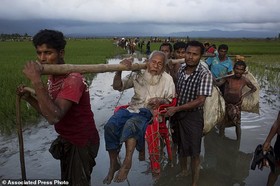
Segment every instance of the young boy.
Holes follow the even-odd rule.
[[[225,85],[225,88],[223,94],[226,104],[226,108],[227,124],[220,126],[220,130],[219,132],[221,136],[224,136],[224,133],[225,127],[235,126],[236,128],[236,132],[237,140],[240,140],[241,136],[241,107],[243,99],[243,98],[257,90],[250,80],[249,81],[246,77],[242,76],[244,73],[246,69],[246,63],[243,61],[237,61],[234,65],[234,75],[223,79],[219,82],[218,81],[218,86]],[[251,90],[242,95],[242,89],[247,85],[250,89]]]
[[[167,57],[167,60],[170,60],[172,58],[173,48],[171,44],[172,43],[165,42],[161,44],[159,48],[159,51],[161,51],[165,53]],[[169,74],[171,73],[169,72],[173,69],[171,65],[169,65],[169,62],[168,62],[165,67],[165,71]]]

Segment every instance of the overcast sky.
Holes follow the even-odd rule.
[[[215,29],[230,31],[238,30],[271,31],[280,32],[280,4],[279,0],[180,0],[0,0],[0,33],[7,32],[17,33],[32,32],[36,32],[40,29],[45,28],[57,29],[69,34],[71,33],[88,32],[127,32],[137,30],[141,32],[160,33],[164,34],[173,32],[198,31],[205,31]]]

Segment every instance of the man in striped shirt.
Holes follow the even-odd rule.
[[[211,96],[212,90],[212,83],[213,79],[210,71],[199,62],[204,52],[204,48],[203,44],[197,41],[192,41],[188,43],[185,59],[185,64],[179,69],[178,74],[178,81],[176,85],[177,90],[178,98],[177,106],[169,108],[167,112],[167,116],[173,116],[173,120],[179,128],[179,151],[181,170],[180,174],[178,176],[188,176],[187,167],[187,157],[190,156],[191,160],[192,184],[193,186],[198,184],[199,174],[199,167],[200,161],[199,157],[201,150],[201,141],[203,134],[204,121],[203,114],[203,106],[207,96]]]

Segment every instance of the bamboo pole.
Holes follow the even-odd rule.
[[[56,75],[61,75],[76,72],[83,74],[88,73],[101,73],[119,71],[133,71],[137,70],[146,69],[146,64],[145,62],[143,63],[133,63],[130,69],[129,67],[128,67],[122,64],[83,64],[79,65],[71,64],[66,64],[54,65],[46,64],[42,65],[43,67],[42,75],[51,75],[49,74]],[[180,59],[174,60],[172,58],[171,62],[172,64],[179,63],[184,63],[184,59]]]
[[[67,64],[55,65],[46,64],[48,65],[41,65],[43,66],[43,70],[42,74],[45,75],[50,75],[48,74],[56,75],[69,74],[67,73],[77,72],[82,74],[89,73],[102,73],[106,72],[123,71],[132,71],[136,70],[145,69],[146,67],[146,63],[140,63],[142,64],[137,63],[133,63],[130,69],[126,66],[121,64],[96,64],[88,65],[90,64],[84,65],[86,64],[80,65]]]
[[[219,80],[225,78],[230,77],[234,75],[234,73],[220,77],[216,78],[216,80]]]
[[[57,65],[46,64],[42,65],[43,67],[42,75],[51,75],[49,74],[56,75],[61,75],[75,72],[83,74],[88,73],[103,73],[107,72],[124,71],[133,71],[137,70],[144,69],[146,68],[146,64],[145,62],[143,63],[133,63],[131,67],[130,68],[122,64],[83,64],[79,65],[71,64],[61,64]],[[180,63],[184,63],[186,59],[172,59],[171,62],[173,64]],[[208,57],[212,57],[216,55],[207,55]],[[250,56],[243,56],[246,57],[252,57]]]
[[[183,58],[181,59],[172,59],[170,60],[172,64],[180,63],[182,63],[180,64],[185,63],[185,59]]]

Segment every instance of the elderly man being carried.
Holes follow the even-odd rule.
[[[110,184],[114,177],[114,182],[122,182],[126,180],[128,174],[132,164],[132,157],[135,147],[138,151],[142,151],[144,147],[144,141],[145,131],[153,115],[152,112],[161,104],[170,103],[175,96],[175,86],[172,77],[164,71],[166,60],[166,55],[160,51],[153,51],[151,54],[147,63],[147,69],[145,70],[134,72],[123,79],[121,79],[121,71],[116,72],[113,83],[113,87],[115,90],[122,91],[130,88],[134,88],[134,96],[132,97],[128,108],[118,110],[108,121],[104,128],[105,130],[105,136],[106,150],[108,151],[110,159],[110,166],[109,171],[103,182],[105,184]],[[123,142],[125,142],[126,152],[125,158],[121,166],[118,160],[118,156]],[[133,60],[126,59],[120,62],[125,65],[130,66]],[[113,176],[117,170],[118,172],[115,177]]]

